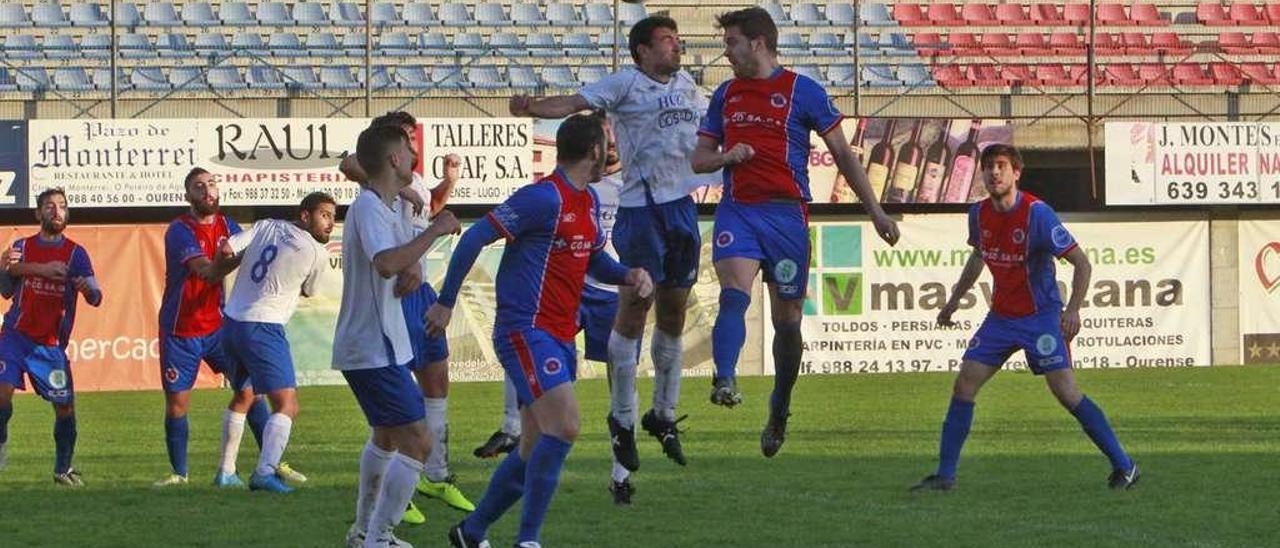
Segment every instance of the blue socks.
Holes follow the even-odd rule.
[[[745,315],[750,304],[750,295],[740,290],[730,288],[721,290],[719,297],[719,309],[712,333],[712,350],[717,378],[735,378],[736,367],[740,352],[746,338]]]
[[[487,535],[487,529],[517,501],[521,498],[524,488],[527,464],[521,459],[518,448],[511,451],[495,470],[485,493],[474,511],[463,520],[463,529],[468,537],[482,541]]]
[[[937,475],[946,478],[955,478],[958,461],[961,450],[971,428],[975,403],[961,400],[953,396],[950,403],[942,429]]]
[[[0,444],[7,443],[8,437],[8,425],[13,413],[13,409],[11,405],[10,406],[0,407]]]
[[[771,415],[775,415],[780,419],[785,419],[789,411],[792,391],[797,380],[803,354],[803,342],[800,323],[790,323],[784,325],[776,326],[772,349],[775,362],[775,372],[774,387],[770,401],[770,407]]]
[[[1133,462],[1122,448],[1102,410],[1086,396],[1080,402],[1071,412],[1077,419],[1089,437],[1094,443],[1109,459],[1114,470],[1129,471],[1133,466]]]
[[[571,443],[543,433],[536,443],[530,455],[525,480],[525,498],[516,542],[538,541],[543,521],[559,482],[562,467],[572,447]]]
[[[261,450],[263,441],[263,434],[266,424],[270,417],[271,413],[264,397],[259,396],[255,398],[254,402],[247,412],[246,420]]]
[[[188,476],[187,459],[187,448],[189,433],[189,426],[188,419],[185,415],[177,418],[165,417],[165,435],[168,454],[173,473],[184,476]]]
[[[54,474],[66,473],[70,469],[77,436],[77,426],[75,414],[64,417],[55,417],[54,429],[55,451],[55,461]]]

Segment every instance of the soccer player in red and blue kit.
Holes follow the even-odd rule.
[[[556,133],[557,170],[542,181],[523,187],[465,232],[455,249],[437,302],[427,311],[428,327],[432,333],[444,333],[464,278],[485,245],[504,238],[506,245],[495,281],[497,307],[493,337],[498,358],[515,387],[522,417],[521,445],[498,466],[476,511],[450,530],[449,540],[455,547],[481,547],[489,527],[518,500],[524,499],[517,546],[538,546],[539,532],[559,481],[561,468],[577,436],[580,418],[572,383],[576,376],[575,336],[579,329],[578,313],[587,273],[604,283],[632,286],[641,298],[647,298],[654,287],[644,268],[627,269],[604,251],[605,241],[597,195],[588,185],[601,179],[607,160],[607,145],[602,116],[579,114],[565,120]]]
[[[74,387],[70,363],[65,351],[74,323],[78,298],[81,294],[91,306],[99,306],[103,298],[88,255],[83,248],[63,235],[69,215],[65,192],[54,187],[42,192],[37,197],[36,219],[40,222],[40,233],[14,242],[0,274],[9,281],[3,294],[14,302],[4,318],[4,327],[0,335],[0,469],[4,469],[7,458],[7,427],[12,414],[12,399],[15,388],[25,389],[24,375],[30,379],[37,394],[53,405],[55,412],[54,432],[55,446],[54,482],[60,485],[76,487],[84,485],[80,475],[71,465],[77,435],[76,418],[74,412]]]
[[[912,487],[912,491],[954,489],[958,458],[971,426],[977,392],[1018,349],[1024,351],[1030,371],[1045,377],[1048,386],[1061,405],[1077,419],[1093,443],[1108,457],[1113,470],[1108,481],[1112,489],[1128,489],[1139,480],[1138,467],[1122,448],[1102,410],[1078,389],[1072,370],[1069,342],[1080,330],[1080,308],[1089,286],[1091,266],[1087,257],[1047,203],[1017,188],[1023,165],[1020,153],[1013,146],[998,144],[985,148],[979,161],[989,198],[970,206],[968,244],[974,248],[950,299],[939,313],[938,322],[944,326],[954,325],[950,318],[981,273],[984,263],[991,271],[995,286],[990,312],[969,343],[957,377],[941,434],[940,461],[936,472]],[[1064,310],[1055,279],[1055,259],[1064,259],[1074,267],[1070,298]]]
[[[797,379],[803,350],[801,324],[810,257],[807,204],[811,200],[807,170],[811,131],[819,133],[834,156],[841,173],[849,180],[874,222],[878,235],[892,246],[899,238],[895,222],[883,212],[858,161],[852,156],[841,126],[843,117],[818,82],[780,67],[777,57],[777,29],[768,12],[760,8],[748,8],[719,15],[716,23],[724,30],[725,53],[736,75],[714,92],[692,161],[695,172],[706,173],[724,167],[724,197],[716,209],[713,260],[720,283],[719,309],[712,335],[713,357],[716,369],[711,402],[730,407],[741,402],[734,379],[739,353],[746,339],[745,315],[750,303],[750,287],[761,269],[769,287],[774,330],[775,385],[770,402],[770,416],[761,438],[761,451],[767,458],[775,455],[784,441],[792,389]]]

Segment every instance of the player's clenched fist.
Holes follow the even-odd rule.
[[[530,96],[522,94],[517,94],[512,97],[509,102],[509,110],[512,116],[525,117],[530,115],[530,106],[532,102],[532,98]]]
[[[451,181],[456,182],[459,178],[461,163],[461,159],[459,155],[451,153],[444,156],[444,168],[443,179],[446,181]]]
[[[461,231],[461,224],[451,211],[443,210],[435,216],[431,223],[429,229],[438,235],[453,234],[459,234]]]
[[[724,154],[724,161],[726,165],[735,165],[743,163],[754,157],[755,151],[751,145],[744,143],[738,143],[732,147],[729,151]]]
[[[429,308],[425,316],[426,322],[426,329],[428,336],[435,337],[444,335],[445,331],[451,320],[452,308],[436,303]]]
[[[645,299],[649,298],[653,291],[654,286],[652,280],[647,271],[642,268],[633,268],[628,271],[624,284],[632,287],[636,290],[638,298]]]

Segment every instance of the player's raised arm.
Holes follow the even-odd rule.
[[[456,154],[449,154],[444,157],[444,170],[443,177],[438,185],[430,190],[430,213],[433,217],[442,211],[446,205],[449,197],[459,178],[461,163],[461,158]]]
[[[895,221],[884,212],[873,190],[863,167],[853,156],[842,128],[837,124],[835,127],[821,135],[828,149],[832,153],[838,169],[864,206],[871,217],[880,237],[892,246],[898,241],[900,234]]]
[[[522,117],[531,117],[549,119],[562,118],[592,108],[586,98],[579,94],[552,97],[536,98],[523,94],[516,94],[509,101],[509,111],[513,116]]]
[[[492,223],[482,221],[474,224],[461,236],[449,261],[446,275],[437,300],[426,313],[428,335],[433,336],[443,334],[451,319],[451,313],[463,282],[484,247],[502,237]]]
[[[390,278],[417,266],[420,258],[429,250],[431,245],[438,237],[459,232],[461,225],[451,212],[445,211],[436,216],[426,230],[404,245],[385,250],[376,254],[373,258],[373,265],[378,273],[385,278]]]

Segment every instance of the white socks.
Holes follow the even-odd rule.
[[[610,334],[608,344],[608,353],[610,376],[610,406],[611,414],[620,425],[626,428],[634,428],[635,407],[633,400],[635,389],[640,340],[628,338],[613,330]]]
[[[358,495],[354,527],[360,531],[368,531],[371,518],[379,498],[384,476],[394,453],[381,450],[370,440],[365,444],[360,461]]]
[[[519,437],[522,431],[521,418],[518,406],[518,399],[515,387],[510,378],[506,378],[504,385],[504,405],[502,431],[512,436]]]
[[[219,473],[224,474],[235,474],[237,470],[236,461],[246,421],[246,414],[234,412],[229,409],[223,411],[221,454]]]
[[[654,381],[653,406],[660,418],[669,421],[675,420],[675,408],[679,399],[683,360],[683,350],[681,338],[668,335],[659,329],[654,329],[651,345],[651,354],[655,368]]]
[[[389,531],[399,524],[413,495],[417,480],[423,471],[423,463],[399,453],[395,453],[390,457],[377,498],[377,502],[367,529],[365,547],[377,546],[385,532]]]
[[[432,440],[432,445],[426,459],[424,476],[430,481],[437,482],[446,480],[449,476],[448,465],[448,449],[447,398],[432,398],[425,398],[427,428]]]
[[[263,444],[259,460],[254,473],[259,476],[266,476],[274,474],[286,447],[291,433],[292,419],[284,414],[276,413],[271,415],[266,424],[263,433]]]

